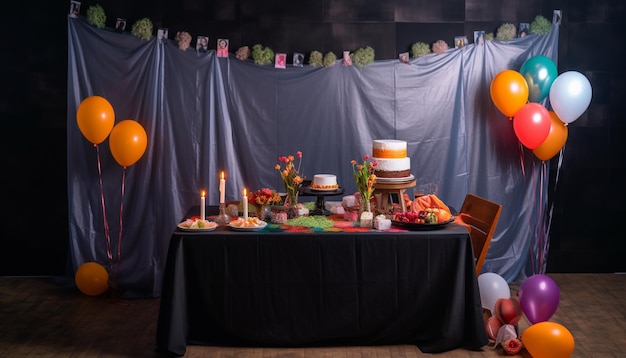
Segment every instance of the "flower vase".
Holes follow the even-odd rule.
[[[297,218],[299,216],[298,201],[298,193],[297,191],[294,193],[288,193],[288,196],[286,197],[284,205],[286,209],[288,218],[289,219]]]
[[[373,226],[373,214],[371,210],[371,204],[369,200],[366,201],[364,200],[361,201],[359,216],[360,227],[365,228],[372,228]]]

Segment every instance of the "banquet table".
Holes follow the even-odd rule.
[[[157,345],[159,350],[183,356],[188,345],[238,346],[243,347],[291,347],[414,344],[424,353],[435,353],[460,348],[479,351],[487,342],[470,238],[465,227],[452,223],[436,230],[410,231],[394,227],[387,231],[352,229],[344,224],[343,228],[327,230],[304,228],[290,229],[280,225],[270,225],[261,231],[240,232],[223,225],[209,232],[174,231],[171,237],[164,276],[157,330]],[[197,206],[186,213],[188,218],[198,211]]]

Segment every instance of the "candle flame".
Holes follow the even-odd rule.
[[[201,193],[201,196],[204,197],[205,197],[205,193],[204,189]]]
[[[221,179],[225,179],[225,175],[223,170],[221,173]]]
[[[247,196],[247,191],[244,187],[243,194],[245,196]]]

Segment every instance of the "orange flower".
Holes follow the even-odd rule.
[[[279,163],[274,167],[279,172],[286,191],[289,198],[289,202],[292,206],[297,204],[297,199],[299,186],[303,181],[303,177],[300,173],[300,168],[302,157],[302,151],[297,151],[296,156],[300,159],[297,170],[294,164],[295,158],[293,155],[278,157],[279,162],[284,163],[284,167],[283,169]]]

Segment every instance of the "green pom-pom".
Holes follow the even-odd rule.
[[[418,58],[420,57],[431,53],[430,45],[424,42],[415,42],[411,47],[411,56],[414,58]]]
[[[508,23],[503,23],[498,29],[496,33],[496,40],[503,41],[507,41],[512,39],[516,37],[516,27],[514,24]]]
[[[275,55],[273,50],[268,47],[264,47],[260,44],[255,44],[252,48],[251,56],[255,64],[265,65],[268,64],[273,64]]]
[[[135,36],[141,39],[146,40],[150,40],[152,36],[153,26],[152,21],[147,18],[142,18],[134,23],[132,26],[131,33]]]
[[[375,53],[372,47],[368,46],[364,48],[360,48],[350,55],[352,61],[357,67],[361,68],[365,66],[374,62],[375,57]]]
[[[551,31],[552,25],[550,21],[546,18],[540,15],[539,15],[535,17],[535,19],[530,23],[529,28],[529,30],[531,34],[540,35],[544,35],[550,32]]]
[[[326,67],[330,67],[336,64],[337,56],[332,52],[328,52],[323,58],[323,65]]]
[[[309,65],[313,66],[314,67],[318,67],[323,66],[323,55],[321,52],[317,51],[312,51],[310,55],[309,61]]]
[[[86,12],[87,20],[89,24],[99,28],[104,28],[106,20],[106,15],[103,8],[98,4],[90,6],[89,7]]]

